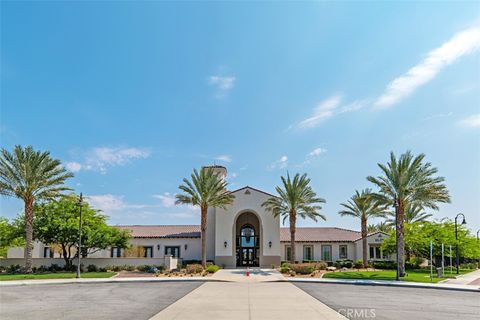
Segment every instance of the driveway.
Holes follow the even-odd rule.
[[[296,286],[302,289],[328,306],[351,319],[374,319],[381,320],[428,319],[443,320],[460,319],[464,320],[471,319],[480,319],[480,294],[475,292],[467,292],[433,289],[376,286],[341,284],[311,283],[295,283]]]
[[[185,282],[151,282],[117,283],[62,284],[58,285],[36,285],[5,287],[0,288],[0,316],[2,320],[20,319],[24,320],[33,319],[39,320],[68,319],[114,319],[119,320],[148,319],[201,285],[202,282]]]

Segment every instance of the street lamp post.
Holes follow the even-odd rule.
[[[400,279],[399,253],[398,238],[398,204],[397,200],[394,200],[394,204],[393,204],[395,211],[395,225],[396,253],[396,280],[399,281]]]
[[[82,227],[82,205],[83,197],[82,193],[80,193],[79,204],[80,209],[79,216],[79,231],[78,246],[77,253],[78,257],[77,268],[76,278],[80,278],[81,266],[80,268],[81,260],[81,247]]]
[[[466,224],[465,216],[461,213],[459,213],[455,218],[455,231],[456,249],[456,273],[459,274],[459,254],[458,235],[458,225],[457,220],[460,215],[461,217],[462,215],[463,219],[461,224],[463,225]]]

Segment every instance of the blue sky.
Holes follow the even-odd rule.
[[[74,189],[87,195],[91,203],[105,211],[113,224],[199,224],[198,212],[186,207],[175,207],[172,200],[182,179],[194,168],[214,163],[227,166],[232,190],[248,185],[272,192],[285,172],[307,172],[318,195],[328,200],[323,212],[327,217],[327,222],[300,221],[300,225],[337,226],[359,229],[358,220],[338,217],[339,203],[345,201],[358,189],[369,187],[366,176],[380,174],[376,163],[388,161],[389,151],[423,153],[445,178],[452,197],[452,203],[441,207],[435,218],[450,217],[463,211],[471,230],[480,228],[480,9],[476,2],[360,3],[263,3],[55,2],[5,2],[1,3],[1,146],[10,149],[16,144],[31,145],[38,149],[48,150],[76,174],[68,183]],[[0,215],[11,218],[18,214],[22,205],[19,200],[2,198]]]

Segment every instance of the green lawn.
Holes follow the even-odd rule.
[[[383,270],[379,271],[357,271],[335,272],[330,272],[323,275],[323,278],[346,279],[354,279],[377,280],[395,280],[396,274],[396,270]],[[407,270],[407,276],[401,279],[401,281],[435,283],[449,278],[453,278],[456,274],[455,270],[451,274],[449,270],[445,269],[445,274],[443,278],[437,278],[435,269],[434,271],[434,276],[431,280],[429,270],[421,270]],[[475,270],[461,269],[459,274],[464,274]]]
[[[0,274],[0,281],[16,280],[39,279],[68,279],[76,277],[76,273],[72,272],[59,272],[55,273],[30,274]],[[109,278],[116,274],[115,272],[86,272],[81,274],[81,278]]]

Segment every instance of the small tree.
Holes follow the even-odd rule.
[[[10,223],[6,217],[0,217],[0,257],[6,257],[8,249],[11,247],[15,247],[24,246],[25,242],[24,238],[24,234],[22,234],[22,230],[23,224],[21,223],[19,224],[17,219],[11,222]]]
[[[77,196],[69,196],[58,201],[54,201],[36,206],[37,214],[34,225],[34,230],[35,238],[44,243],[58,246],[65,261],[66,268],[70,268],[78,254],[76,248],[78,243],[79,229],[79,205]],[[126,231],[107,225],[106,217],[90,207],[87,203],[83,203],[82,220],[82,256],[85,257],[89,254],[112,247],[127,248],[129,244],[130,234]]]
[[[278,186],[275,188],[279,196],[267,199],[262,205],[266,211],[270,211],[274,217],[283,216],[283,223],[289,218],[291,253],[291,263],[294,263],[296,255],[295,250],[295,239],[297,215],[304,219],[309,218],[315,221],[319,218],[326,220],[325,216],[319,213],[322,207],[318,204],[327,202],[323,199],[318,197],[309,184],[311,180],[305,175],[296,174],[292,180],[287,172],[287,178],[281,177],[283,188]]]

